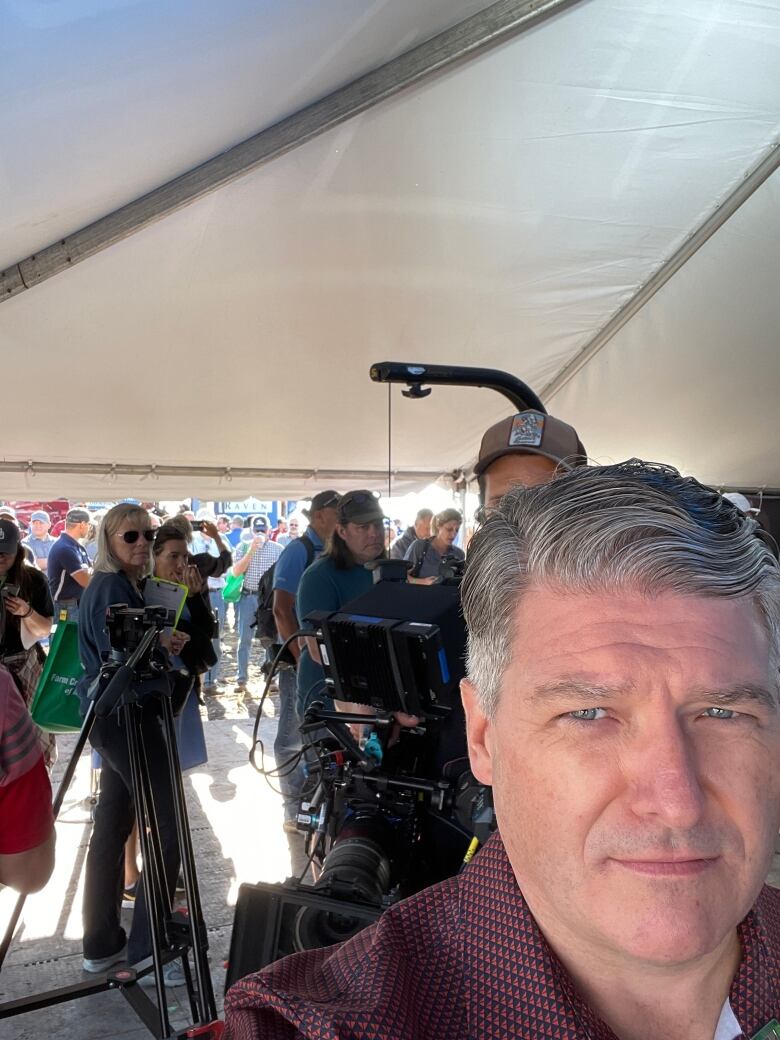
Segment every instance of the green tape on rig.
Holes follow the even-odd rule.
[[[763,1027],[753,1036],[752,1040],[780,1040],[780,1023],[777,1019],[773,1019]]]

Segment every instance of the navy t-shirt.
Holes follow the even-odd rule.
[[[86,549],[70,535],[63,531],[49,552],[47,574],[52,600],[80,599],[84,588],[70,576],[74,573],[91,565]]]

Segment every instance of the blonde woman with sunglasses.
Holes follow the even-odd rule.
[[[95,720],[89,739],[102,758],[100,792],[86,864],[83,908],[84,942],[84,971],[102,974],[121,960],[133,965],[151,954],[151,943],[143,883],[135,906],[129,940],[120,924],[120,906],[123,883],[124,847],[135,820],[127,739],[121,713]],[[155,537],[147,511],[135,505],[124,503],[109,509],[101,523],[93,576],[80,601],[79,646],[85,673],[77,688],[85,713],[90,691],[111,644],[106,624],[106,608],[115,603],[138,608],[144,606],[143,585],[152,568],[152,544]],[[159,680],[149,681],[148,697],[143,700],[143,738],[150,769],[169,893],[172,898],[179,867],[179,855],[159,700],[152,693],[169,679],[163,674]],[[173,656],[179,654],[188,636],[174,632],[165,646]],[[179,982],[168,974],[181,970],[180,962],[173,962],[165,968],[166,981],[173,986]]]

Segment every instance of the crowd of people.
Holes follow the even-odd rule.
[[[169,695],[177,707],[214,688],[219,678],[219,629],[234,601],[239,691],[247,685],[253,621],[269,576],[278,640],[289,643],[290,663],[280,671],[276,761],[291,762],[301,748],[300,721],[313,700],[350,711],[360,706],[330,701],[323,664],[305,621],[312,611],[336,611],[372,586],[371,563],[387,555],[408,561],[408,581],[434,583],[469,556],[461,595],[468,631],[467,677],[462,684],[462,754],[478,780],[493,787],[499,828],[469,868],[387,910],[378,923],[331,950],[306,951],[234,984],[226,1000],[227,1036],[233,1040],[344,1034],[365,1040],[416,1037],[421,1009],[433,1008],[425,1037],[518,1035],[631,1040],[641,1035],[727,1040],[757,1033],[780,1011],[778,897],[762,886],[780,824],[780,795],[772,763],[780,750],[777,669],[780,598],[777,547],[756,522],[749,501],[721,495],[668,467],[638,462],[591,467],[575,429],[553,417],[527,410],[494,425],[484,434],[475,470],[485,514],[470,545],[457,546],[464,517],[456,510],[420,510],[409,527],[389,521],[371,490],[320,491],[302,513],[308,525],[200,514],[163,517],[125,502],[96,519],[76,505],[55,540],[43,515],[33,515],[27,539],[9,511],[0,514],[0,655],[0,815],[15,822],[13,840],[0,825],[0,882],[33,889],[44,884],[52,863],[53,833],[43,752],[23,708],[35,679],[31,661],[58,621],[77,621],[84,675],[77,688],[85,708],[109,644],[104,615],[112,602],[143,606],[148,575],[187,588],[180,622],[163,641]],[[128,938],[119,920],[124,854],[134,821],[126,736],[114,718],[97,723],[91,741],[102,757],[101,789],[86,865],[83,914],[85,971],[101,972],[125,958],[132,964],[149,953],[148,919],[141,890]],[[172,895],[180,862],[167,787],[155,777],[166,882]],[[303,761],[280,774],[285,831],[294,832],[304,773]],[[151,761],[163,761],[161,718],[151,698],[142,723]],[[492,976],[500,990],[476,993],[474,981]],[[175,963],[166,967],[166,982],[177,983]]]
[[[0,875],[23,888],[39,887],[53,859],[52,812],[29,813],[29,799],[51,806],[47,769],[54,762],[54,738],[37,731],[27,714],[45,661],[45,648],[57,624],[76,624],[83,674],[75,689],[85,714],[103,663],[112,648],[105,613],[112,604],[145,607],[151,579],[183,585],[187,593],[174,631],[159,638],[166,656],[166,691],[177,715],[217,690],[228,610],[232,607],[237,644],[237,693],[247,689],[260,582],[273,567],[273,611],[281,640],[290,637],[311,607],[337,606],[372,582],[362,563],[385,554],[387,523],[373,492],[319,492],[302,512],[308,524],[302,533],[296,517],[280,518],[274,528],[266,515],[232,517],[183,508],[172,516],[130,501],[92,515],[83,505],[72,506],[53,535],[51,517],[43,510],[32,511],[27,532],[11,506],[0,506],[0,652],[5,754],[10,766],[0,778],[0,805],[16,836],[0,845],[0,868],[5,847],[38,857],[22,885],[15,870]],[[85,972],[101,973],[125,958],[133,964],[148,956],[150,939],[144,888],[132,876],[137,846],[128,741],[120,718],[95,718],[89,740],[100,761],[100,787],[85,871],[83,912]],[[299,724],[306,703],[322,685],[325,673],[304,644],[290,644],[297,667],[285,667],[278,676],[280,706],[275,749],[278,760],[289,760],[301,747]],[[180,867],[159,700],[150,689],[143,716],[143,738],[151,764],[167,886],[172,897]],[[285,830],[293,834],[304,777],[304,765],[281,778]],[[423,537],[410,543],[403,555],[422,550],[441,553],[427,510],[428,524],[414,529]],[[119,893],[135,907],[129,937],[121,926]],[[24,738],[25,757],[11,769],[8,749]],[[181,983],[181,966],[175,962],[166,966],[166,982]],[[36,735],[37,755],[29,757],[29,734]],[[224,598],[229,580],[240,587],[229,599]],[[452,532],[450,513],[437,518]],[[15,824],[23,814],[30,827]]]

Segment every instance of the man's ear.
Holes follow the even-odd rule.
[[[462,679],[460,686],[466,721],[466,730],[471,768],[474,775],[481,783],[491,785],[493,781],[493,760],[491,722],[483,713],[475,686],[467,679]]]

